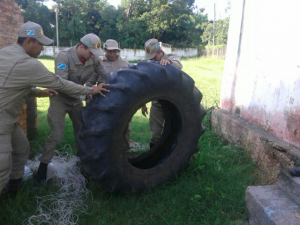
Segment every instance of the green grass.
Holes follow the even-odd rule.
[[[219,105],[222,78],[224,65],[224,60],[220,59],[206,58],[202,58],[198,59],[188,59],[183,62],[183,70],[192,77],[195,81],[195,86],[199,88],[203,95],[202,104],[205,108],[209,108],[213,106],[215,107]]]
[[[248,217],[246,209],[244,196],[246,187],[256,182],[255,167],[245,152],[241,149],[229,144],[223,139],[212,132],[209,121],[210,117],[209,112],[203,121],[207,129],[205,133],[199,140],[200,151],[191,158],[191,166],[176,179],[140,195],[116,195],[107,193],[92,182],[89,187],[93,194],[93,200],[90,205],[90,215],[78,212],[79,218],[78,224],[86,225],[115,224],[176,224],[219,224],[223,225],[230,224],[246,224]],[[203,93],[203,105],[207,108],[218,105],[224,60],[216,59],[201,59],[189,59],[183,61],[184,71],[193,77],[197,86]],[[0,200],[0,224],[18,225],[31,215],[35,214],[36,208],[36,195],[43,196],[54,192],[55,188],[51,186],[44,186],[38,190],[31,192],[32,184],[29,180],[16,199]],[[47,98],[40,98],[38,102],[38,136],[30,142],[32,151],[38,152],[50,132],[46,119],[46,111],[49,103]],[[148,119],[142,116],[140,112],[136,112],[132,122],[132,139],[141,143],[147,143],[150,137]],[[73,133],[70,120],[66,117],[66,134],[62,144],[58,148],[70,147],[75,150]],[[53,69],[53,60],[41,60],[46,66]]]

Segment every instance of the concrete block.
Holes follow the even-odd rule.
[[[237,144],[244,148],[254,161],[256,164],[265,175],[266,181],[275,183],[279,172],[283,168],[288,168],[300,164],[300,149],[279,139],[265,131],[234,114],[232,114],[225,110],[220,109],[216,109],[212,111],[211,122],[214,132],[222,136],[230,142]]]
[[[300,214],[300,208],[285,192],[276,185],[270,186],[251,186],[247,188],[246,193],[246,204],[250,214],[250,224],[255,225],[300,225],[300,218],[297,218],[297,215]]]
[[[283,170],[279,173],[278,177],[277,186],[285,191],[285,193],[291,197],[299,206],[300,204],[300,177],[292,177],[287,170]]]

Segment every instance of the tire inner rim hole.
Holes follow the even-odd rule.
[[[131,165],[137,168],[142,169],[149,169],[154,168],[164,163],[169,157],[176,148],[182,128],[182,119],[179,111],[177,107],[171,102],[167,100],[161,99],[157,99],[161,105],[163,109],[165,118],[164,127],[162,134],[160,138],[153,148],[146,152],[134,158],[129,158],[128,160]]]

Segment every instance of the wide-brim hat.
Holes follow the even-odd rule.
[[[117,50],[121,51],[123,49],[120,49],[117,41],[112,39],[108,39],[103,45],[103,48],[109,50]]]

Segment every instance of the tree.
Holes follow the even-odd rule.
[[[215,24],[215,45],[222,45],[227,44],[227,40],[229,24],[229,17],[226,18],[217,20]],[[213,21],[208,21],[210,22],[202,23],[202,25],[201,25],[204,30],[202,37],[201,35],[202,40],[205,44],[212,45],[213,43]]]
[[[99,32],[100,37],[103,41],[109,39],[114,39],[118,41],[120,41],[119,34],[119,32],[117,28],[117,23],[118,13],[117,9],[113,6],[108,4],[101,9],[104,10],[100,12],[101,14],[102,20],[102,24],[101,28],[100,33]]]
[[[61,46],[69,46],[78,43],[81,37],[88,33],[95,33],[104,41],[108,39],[114,39],[121,43],[122,48],[143,48],[145,41],[151,38],[156,38],[160,41],[170,44],[174,47],[198,47],[203,45],[203,42],[208,43],[211,39],[209,36],[210,23],[208,22],[207,15],[203,14],[204,9],[198,9],[194,5],[194,0],[122,0],[121,4],[117,9],[105,0],[52,0],[56,2],[59,10],[58,20],[59,24],[59,37]],[[47,0],[17,0],[23,11],[26,20],[30,20],[39,23],[43,26],[46,35],[56,40],[55,23],[55,15],[54,8],[49,10],[41,3]],[[226,35],[226,23],[220,25],[220,33],[218,41],[223,42]]]
[[[99,36],[103,40],[110,38],[118,37],[118,31],[116,27],[117,11],[112,5],[108,4],[106,0],[99,0],[101,1],[93,0],[56,0],[59,6],[59,37],[61,45],[70,45],[70,42],[74,44],[78,43],[81,37],[88,33],[93,33]]]
[[[163,42],[168,43],[176,47],[187,47],[196,46],[202,41],[200,37],[202,34],[202,28],[197,24],[203,21],[207,21],[207,17],[201,13],[204,11],[194,12],[194,0],[123,0],[120,8],[119,9],[120,15],[118,19],[118,27],[120,32],[123,36],[125,46],[134,44],[136,46],[143,47],[146,40],[152,38],[156,38]]]
[[[178,14],[178,18],[176,23],[171,26],[170,28],[171,29],[166,31],[162,38],[164,41],[169,40],[170,44],[176,47],[199,47],[199,45],[202,45],[202,39],[200,38],[203,32],[203,28],[199,25],[204,22],[208,21],[207,17],[208,16],[203,14],[203,10],[201,9],[200,11],[194,12],[190,15],[186,14]]]
[[[144,18],[141,17],[142,14],[149,10],[148,1],[140,0],[123,0],[120,5],[118,9],[117,27],[120,35],[121,46],[127,48],[143,48],[145,40],[147,40],[149,36],[149,33],[147,29],[147,24]]]
[[[34,0],[16,0],[21,9],[22,14],[25,22],[29,21],[37,23],[41,25],[46,36],[52,38],[54,37],[54,32],[55,16],[54,12],[49,10],[46,6],[42,4],[43,0],[36,1]]]

